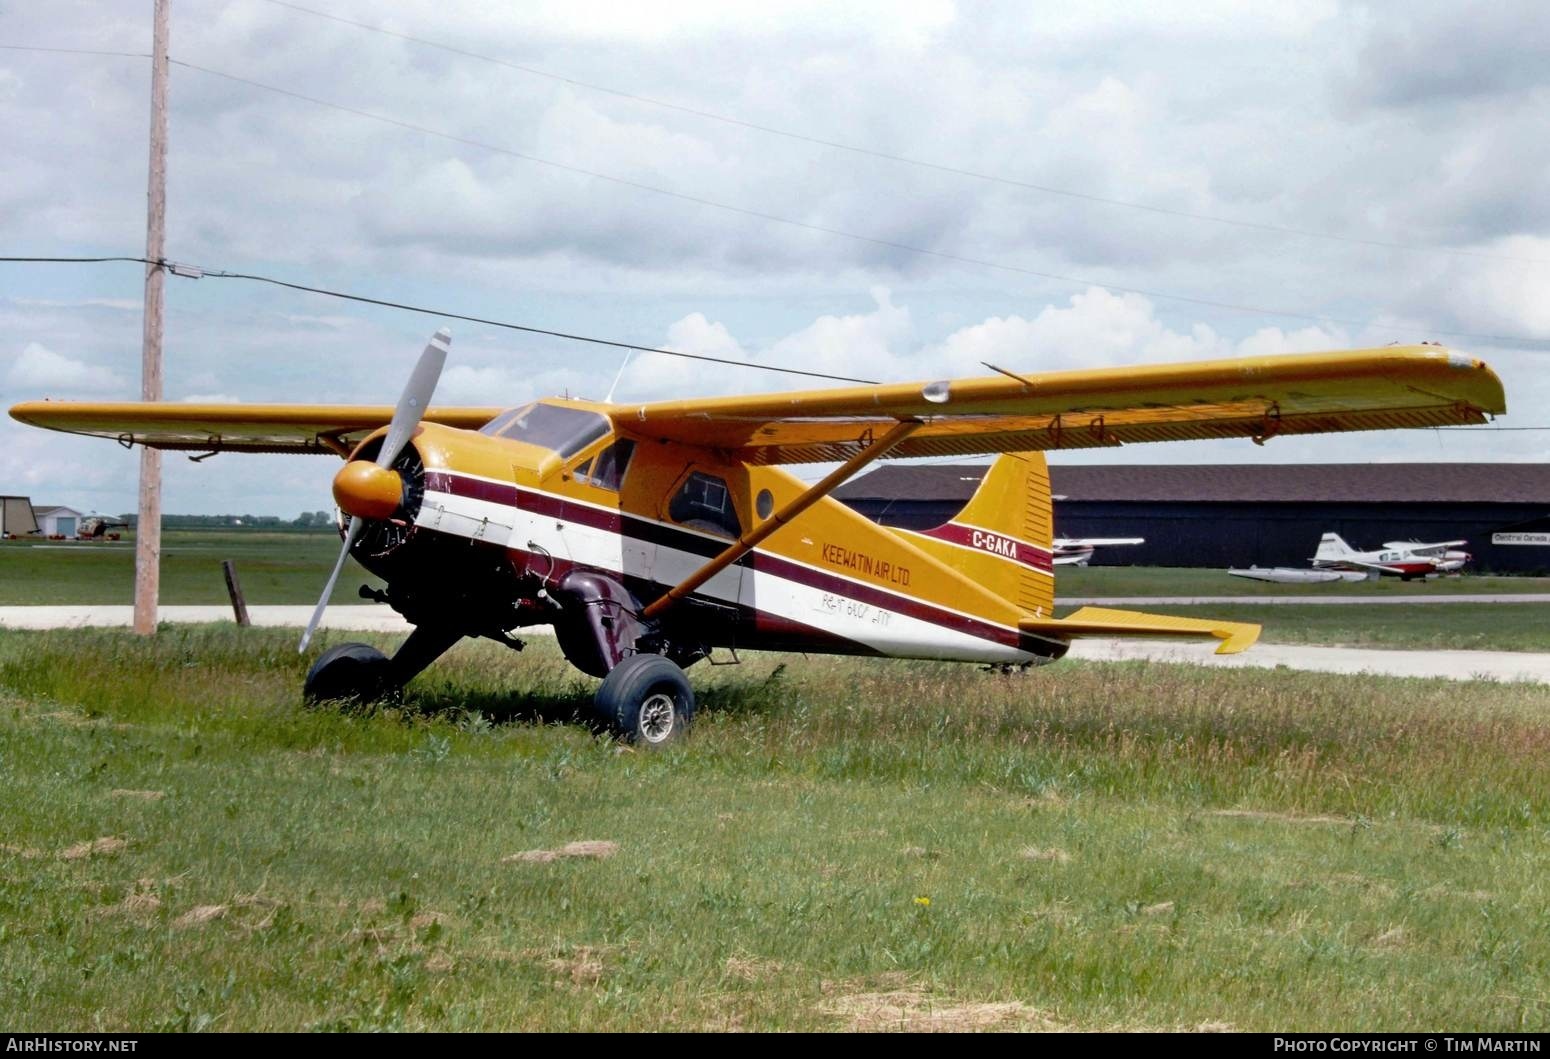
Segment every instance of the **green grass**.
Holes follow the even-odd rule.
[[[1411,606],[1387,604],[1369,605],[1259,604],[1249,602],[1190,606],[1145,605],[1146,612],[1257,623],[1262,625],[1263,642],[1371,647],[1418,650],[1496,650],[1534,652],[1550,652],[1550,605],[1539,603],[1463,603]]]
[[[1507,576],[1467,575],[1406,582],[1393,577],[1370,581],[1324,584],[1277,584],[1233,577],[1222,568],[1120,567],[1057,567],[1057,592],[1061,598],[1135,596],[1328,596],[1332,595],[1423,596],[1482,594],[1550,593],[1550,578]]]
[[[340,541],[334,532],[208,531],[170,531],[163,533],[160,600],[164,605],[225,604],[228,600],[221,561],[234,560],[248,604],[291,604],[315,602],[339,553]],[[132,604],[134,589],[134,547],[132,537],[120,542],[45,542],[44,548],[28,541],[0,541],[0,605]],[[331,598],[334,603],[358,602],[357,589],[363,583],[382,584],[351,561]]]
[[[591,692],[546,642],[517,655],[489,643],[465,644],[412,685],[403,708],[353,713],[302,709],[295,694],[304,668],[288,633],[168,627],[151,642],[118,632],[0,633],[0,990],[7,1023],[17,1029],[822,1029],[865,1025],[1123,1028],[1229,1025],[1241,1029],[1545,1029],[1550,965],[1550,688],[1154,666],[1061,664],[1010,678],[950,664],[761,656],[740,667],[694,669],[702,712],[689,744],[660,755],[629,752],[562,720]],[[613,857],[505,863],[503,857],[583,839],[617,842]],[[92,856],[59,853],[104,837]]]

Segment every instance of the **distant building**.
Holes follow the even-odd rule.
[[[1156,465],[1051,466],[1056,533],[1068,537],[1145,537],[1145,545],[1096,551],[1094,565],[1231,566],[1305,566],[1324,532],[1337,532],[1356,548],[1376,548],[1389,541],[1466,539],[1474,561],[1470,570],[1550,574],[1550,465],[1513,464]],[[863,514],[886,525],[925,529],[950,519],[970,497],[986,470],[984,465],[889,464],[839,488],[833,495]]]
[[[84,513],[69,507],[59,506],[35,507],[35,514],[42,536],[49,537],[57,535],[72,538],[76,536]]]
[[[18,537],[36,533],[39,528],[30,499],[24,496],[0,496],[0,536],[11,536]]]

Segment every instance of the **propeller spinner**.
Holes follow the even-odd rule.
[[[425,348],[397,404],[386,436],[375,461],[352,460],[336,475],[333,485],[334,498],[351,519],[341,551],[316,608],[300,641],[298,651],[305,651],[323,615],[343,566],[367,519],[387,519],[399,508],[404,484],[392,465],[407,444],[430,402],[444,365],[451,338],[449,330],[438,330]]]

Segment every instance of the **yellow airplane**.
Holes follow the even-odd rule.
[[[428,344],[396,407],[31,402],[10,409],[21,423],[170,450],[333,453],[347,460],[333,482],[345,544],[301,644],[304,652],[348,555],[387,582],[376,594],[416,627],[391,658],[364,644],[343,644],[319,655],[304,690],[313,699],[376,695],[402,686],[463,637],[487,637],[519,649],[514,630],[551,624],[568,661],[602,682],[593,704],[599,719],[626,739],[654,746],[678,738],[691,719],[695,699],[683,670],[718,647],[1021,664],[1058,660],[1080,636],[1214,636],[1220,654],[1242,651],[1259,636],[1256,625],[1087,608],[1055,617],[1050,493],[1044,451],[1142,442],[1247,437],[1480,423],[1506,409],[1501,381],[1479,360],[1431,345],[1040,374],[1007,372],[988,377],[633,404],[545,398],[518,408],[428,407],[451,340],[443,329]],[[876,459],[1000,453],[969,504],[946,524],[920,535],[878,526],[828,496],[837,486]],[[841,464],[815,484],[803,483],[780,465],[820,462]]]

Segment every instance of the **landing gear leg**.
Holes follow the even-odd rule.
[[[391,676],[396,687],[402,687],[463,638],[463,633],[444,627],[424,625],[415,628],[391,658]]]
[[[608,673],[594,698],[594,711],[599,720],[626,741],[652,749],[682,740],[692,719],[695,705],[692,689],[682,669],[667,658],[652,653],[628,656]]]

